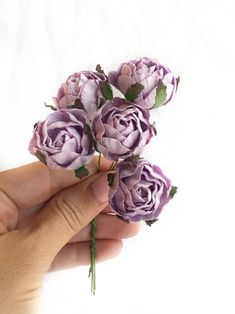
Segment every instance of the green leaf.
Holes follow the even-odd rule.
[[[125,98],[129,101],[134,102],[138,97],[141,92],[144,88],[145,87],[141,84],[137,83],[132,85],[127,89],[126,95],[125,93]]]
[[[157,130],[155,124],[155,120],[154,123],[150,126],[152,126],[152,130],[153,130],[155,137],[157,134]]]
[[[135,166],[141,158],[139,155],[133,155],[129,157],[124,160],[127,161],[131,163]]]
[[[98,108],[100,108],[105,104],[106,100],[103,98],[99,98]]]
[[[57,111],[57,108],[51,105],[47,105],[46,102],[44,103],[45,107],[47,107],[53,110],[53,111]]]
[[[103,95],[106,100],[112,100],[113,98],[113,94],[112,89],[110,85],[107,81],[101,81],[100,83],[100,87]]]
[[[100,64],[99,63],[96,67],[96,71],[101,74],[105,75],[105,73],[102,68]]]
[[[111,187],[113,183],[114,178],[114,174],[112,173],[108,173],[107,175],[108,185]]]
[[[75,170],[75,176],[79,178],[80,179],[81,179],[89,174],[89,173],[88,169],[84,166],[81,167]]]
[[[170,191],[170,195],[172,199],[177,192],[178,187],[174,186],[173,185]]]
[[[116,217],[129,224],[129,221],[121,216],[116,214]]]
[[[176,79],[176,92],[178,90],[178,86],[180,82],[180,77],[179,75]]]
[[[38,150],[37,150],[35,154],[35,155],[42,163],[47,164],[46,161],[46,160],[43,154]]]
[[[166,92],[166,87],[160,79],[158,85],[158,86],[156,90],[155,104],[154,104],[153,108],[157,108],[163,105],[164,105],[164,104],[166,100],[167,93]]]
[[[38,121],[38,122],[34,124],[33,128],[36,129],[38,124],[40,121]]]
[[[159,220],[158,218],[156,219],[145,221],[145,222],[150,228],[152,225],[152,224]]]
[[[74,103],[74,104],[68,106],[69,109],[76,109],[74,108],[78,109],[85,110],[84,106],[81,101],[81,100],[77,98]]]

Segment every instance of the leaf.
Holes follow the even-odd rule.
[[[82,178],[87,176],[89,173],[88,169],[84,166],[81,167],[75,170],[75,176],[79,178],[79,179],[83,179]]]
[[[172,199],[177,192],[178,187],[174,186],[173,185],[170,191],[170,195]]]
[[[158,218],[156,219],[145,221],[145,222],[150,228],[152,225],[152,224],[159,220]]]
[[[112,100],[113,98],[113,94],[112,89],[110,85],[107,81],[101,81],[100,83],[100,87],[103,95],[106,100]]]
[[[107,175],[108,185],[111,187],[113,183],[114,178],[114,174],[112,173],[108,173]]]
[[[100,97],[99,99],[98,108],[101,108],[104,104],[106,101],[104,98]]]
[[[155,121],[154,122],[151,126],[152,126],[152,130],[153,130],[155,137],[157,134],[157,130],[155,124],[156,124]]]
[[[180,82],[180,77],[179,75],[176,79],[176,92],[178,90],[178,86]]]
[[[47,105],[46,102],[44,103],[45,107],[47,107],[53,110],[53,111],[57,111],[57,108],[51,105]]]
[[[74,103],[74,104],[68,106],[69,109],[78,109],[85,110],[84,106],[79,98],[76,98],[75,102]]]
[[[121,216],[116,214],[116,217],[129,224],[129,221]]]
[[[155,104],[154,104],[153,108],[157,108],[163,105],[164,105],[164,104],[166,100],[167,93],[166,92],[166,87],[160,79],[158,85],[158,86],[156,90]]]
[[[33,128],[36,129],[38,124],[40,121],[38,121],[38,122],[34,124]]]
[[[133,155],[129,157],[124,160],[129,162],[134,166],[135,166],[141,158],[139,155]]]
[[[127,89],[126,95],[125,93],[125,98],[129,101],[134,102],[138,97],[141,92],[144,88],[145,87],[141,84],[137,83],[132,85]]]
[[[100,64],[99,63],[96,67],[96,71],[101,74],[105,75],[105,73],[102,68]]]
[[[37,150],[35,154],[35,155],[42,163],[47,164],[46,161],[46,160],[43,154],[38,150]]]

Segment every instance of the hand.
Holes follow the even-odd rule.
[[[139,228],[139,224],[127,224],[111,214],[108,205],[108,187],[105,173],[111,164],[107,161],[102,159],[101,166],[101,173],[96,174],[96,167],[97,159],[95,158],[92,163],[88,165],[89,176],[81,180],[75,177],[74,171],[56,170],[50,169],[42,163],[38,162],[0,173],[0,295],[1,313],[8,314],[34,313],[37,304],[36,300],[40,294],[43,278],[48,271],[89,264],[90,262],[89,222],[96,216],[97,228],[96,241],[97,261],[102,261],[115,256],[120,252],[122,245],[121,239],[135,235]]]

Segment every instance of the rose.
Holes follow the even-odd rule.
[[[163,207],[171,198],[170,192],[171,190],[171,182],[163,173],[159,167],[144,159],[134,159],[132,160],[127,160],[119,162],[116,169],[113,178],[111,174],[112,181],[109,196],[109,203],[111,207],[116,213],[120,217],[127,221],[131,221],[136,222],[142,220],[147,221],[150,223],[156,220]]]
[[[72,109],[65,110],[61,109],[52,113],[43,121],[36,124],[33,135],[29,145],[29,151],[47,164],[50,168],[60,168],[74,170],[79,168],[89,163],[94,153],[93,145],[88,135],[85,131],[86,123],[87,119],[84,110]]]
[[[96,114],[92,122],[91,127],[92,132],[96,145],[97,150],[107,158],[116,161],[120,159],[124,159],[130,156],[140,154],[145,146],[154,134],[154,129],[149,120],[149,111],[122,98],[116,97],[113,100],[107,101],[99,110]]]
[[[99,99],[102,94],[100,88],[100,82],[105,80],[105,76],[97,72],[87,71],[81,71],[71,75],[67,78],[66,82],[62,84],[58,91],[57,97],[53,98],[57,108],[61,109],[65,109],[74,104],[75,100],[79,99],[87,113],[91,119],[97,109],[98,102],[99,104]]]
[[[178,80],[169,69],[158,62],[157,60],[145,57],[138,60],[132,60],[126,63],[121,64],[118,70],[110,72],[108,76],[110,83],[116,87],[125,95],[128,89],[133,85],[137,83],[142,84],[144,88],[143,89],[135,101],[136,102],[141,105],[148,109],[151,109],[167,103],[171,100],[176,90]]]

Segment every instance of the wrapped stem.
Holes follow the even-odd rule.
[[[96,245],[95,241],[96,235],[96,223],[95,218],[91,221],[90,240],[90,262],[89,277],[91,277],[91,292],[94,296],[95,295],[96,285]],[[97,168],[97,172],[101,171],[100,170],[101,157],[101,153],[99,153],[98,164]]]

